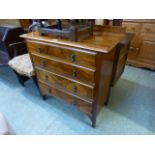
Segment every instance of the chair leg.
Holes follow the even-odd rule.
[[[26,85],[24,84],[29,78],[29,77],[18,74],[15,70],[13,70],[15,73],[17,77],[20,84],[24,87]]]

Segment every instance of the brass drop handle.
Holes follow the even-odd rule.
[[[77,77],[77,70],[75,68],[72,73],[73,76],[76,77]]]
[[[150,28],[146,27],[145,29],[148,31],[150,31]]]
[[[41,65],[43,67],[45,67],[46,63],[46,61],[44,60],[42,60]]]
[[[48,75],[45,75],[45,81],[48,81],[49,78]]]
[[[74,92],[76,93],[78,89],[77,90],[77,86],[74,86],[73,89]]]
[[[133,51],[134,47],[132,46],[131,45],[130,50]]]
[[[136,48],[136,51],[140,50],[138,49],[140,48]]]
[[[70,56],[71,61],[74,62],[76,61],[76,57],[75,53],[72,53]]]

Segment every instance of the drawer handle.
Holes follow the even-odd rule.
[[[131,46],[130,49],[131,50],[133,50],[135,48]]]
[[[73,89],[74,92],[77,93],[77,86],[74,86]]]
[[[140,50],[138,49],[140,48],[136,48],[136,51]]]
[[[46,63],[46,61],[44,60],[42,60],[41,65],[43,67],[45,67]]]
[[[152,29],[148,28],[144,28],[147,30],[145,31],[150,31]]]
[[[77,70],[75,68],[72,73],[73,76],[76,77],[77,77]]]
[[[48,81],[49,78],[48,75],[45,75],[45,81]]]
[[[76,60],[76,56],[73,52],[70,56],[72,62],[75,62]]]
[[[37,49],[38,53],[41,53],[41,48],[39,48]]]
[[[132,30],[135,30],[135,27],[131,27]]]

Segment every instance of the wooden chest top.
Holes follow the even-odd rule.
[[[55,44],[68,46],[73,47],[95,51],[96,52],[108,53],[110,51],[117,45],[124,36],[123,34],[115,34],[107,33],[100,35],[95,35],[86,39],[85,39],[81,41],[76,42],[70,41],[66,39],[60,39],[55,37],[49,36],[51,37],[45,36],[41,36],[36,33],[32,32],[33,33],[30,33],[22,35],[20,36],[23,38],[31,40],[32,39],[36,41],[40,41],[48,43],[52,44],[51,43]]]

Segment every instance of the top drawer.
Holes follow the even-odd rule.
[[[95,66],[95,57],[96,53],[92,52],[88,52],[84,50],[78,51],[77,49],[65,47],[58,47],[54,45],[52,46],[45,45],[38,43],[28,42],[27,45],[30,51],[33,51],[46,54],[49,56],[53,56],[56,57],[61,58],[74,63],[86,65]]]
[[[128,32],[132,32],[136,33],[139,32],[140,28],[140,24],[138,23],[124,23],[123,21],[123,27],[126,27],[126,31]]]
[[[142,28],[142,32],[145,33],[155,33],[155,24],[144,24]]]

